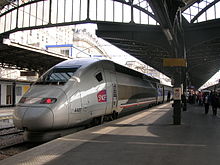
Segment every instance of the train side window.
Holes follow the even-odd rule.
[[[97,73],[95,77],[96,77],[97,81],[100,82],[103,80],[102,73],[100,72],[98,73]]]

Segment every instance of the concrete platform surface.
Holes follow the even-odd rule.
[[[57,139],[9,158],[4,160],[0,161],[0,165],[19,165],[23,164],[28,165],[38,165],[42,164],[51,165],[136,165],[220,165],[220,118],[211,114],[205,115],[204,112],[204,107],[188,105],[188,110],[182,113],[182,125],[173,125],[173,124],[171,103],[160,105],[144,111],[139,112],[135,114],[121,118],[117,120],[70,135]]]
[[[8,118],[12,118],[13,112],[15,108],[16,107],[1,107],[0,110],[0,120],[2,120]]]

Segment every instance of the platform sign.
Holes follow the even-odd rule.
[[[181,90],[182,92],[181,88],[174,88],[174,92],[173,99],[176,100],[181,100],[181,95],[182,94]]]
[[[182,58],[164,58],[163,61],[163,66],[174,67],[186,67],[187,65],[186,59]]]

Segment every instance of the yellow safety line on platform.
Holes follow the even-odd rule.
[[[2,116],[4,117],[0,117],[0,120],[12,119],[14,117],[10,116]]]

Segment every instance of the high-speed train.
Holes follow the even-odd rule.
[[[172,88],[164,85],[160,84],[158,80],[108,60],[90,59],[75,59],[73,60],[67,60],[56,65],[43,74],[22,98],[17,105],[13,115],[14,124],[17,128],[25,130],[29,137],[36,133],[56,132],[91,122],[98,124],[102,122],[104,118],[108,118],[115,119],[121,113],[134,110],[138,108],[145,107],[159,103],[167,100],[168,93],[172,93]]]

